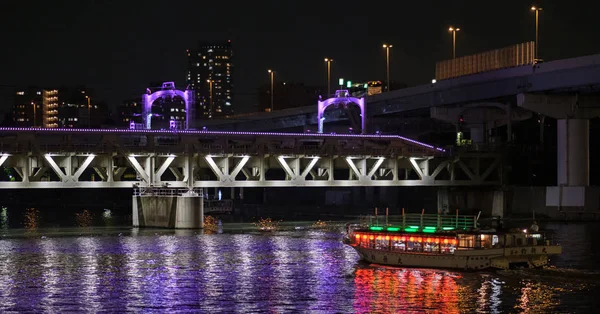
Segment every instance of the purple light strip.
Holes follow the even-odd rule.
[[[278,136],[314,138],[314,137],[333,138],[353,138],[376,139],[398,139],[428,148],[442,152],[446,151],[442,148],[437,147],[411,139],[397,135],[376,135],[354,134],[335,134],[313,133],[294,133],[272,132],[248,132],[226,131],[212,131],[190,130],[162,130],[140,129],[98,129],[94,128],[90,129],[76,128],[43,128],[21,127],[0,127],[0,132],[29,132],[52,133],[90,133],[113,134],[158,134],[171,135],[175,134],[198,135],[239,135],[262,136]]]

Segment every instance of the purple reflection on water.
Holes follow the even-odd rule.
[[[366,265],[358,262],[358,255],[350,247],[343,245],[338,232],[293,231],[262,234],[198,234],[193,231],[172,232],[168,231],[142,230],[139,234],[55,237],[25,237],[0,240],[0,312],[83,312],[224,312],[228,313],[277,312],[354,313],[416,311],[452,313],[481,311],[498,312],[530,309],[546,313],[587,309],[599,290],[600,280],[596,274],[554,271],[506,273],[460,273],[438,270],[402,269]]]

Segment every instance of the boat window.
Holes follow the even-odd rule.
[[[475,246],[475,235],[461,234],[458,235],[459,239],[459,244],[458,246],[462,248],[474,248]]]
[[[488,234],[481,234],[480,236],[480,240],[481,242],[479,247],[482,248],[491,248],[492,246],[492,236]]]

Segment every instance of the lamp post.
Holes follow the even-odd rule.
[[[273,89],[274,79],[274,70],[273,72],[270,68],[268,71],[270,79],[270,111],[272,112],[274,109],[274,93]]]
[[[209,83],[209,118],[213,117],[212,116],[213,102],[213,84],[214,80],[210,79],[207,79],[207,83]]]
[[[386,50],[386,63],[387,81],[387,90],[389,93],[390,89],[390,65],[389,61],[390,55],[390,49],[392,46],[393,45],[383,44],[383,48],[387,49]]]
[[[88,116],[88,128],[91,128],[91,99],[90,97],[86,95],[85,97],[87,100]]]
[[[333,60],[334,59],[326,58],[324,60],[327,64],[327,88],[328,94],[327,92],[327,97],[328,99],[331,95],[330,86],[331,79],[330,81],[331,67],[331,63]]]
[[[535,11],[535,27],[536,31],[535,46],[536,44],[535,51],[535,58],[537,61],[539,54],[538,55],[539,43],[539,11],[543,10],[543,8],[532,6],[530,10]]]
[[[37,120],[36,107],[37,107],[34,101],[32,101],[31,104],[33,107],[34,122],[33,126],[36,127],[37,125]]]
[[[449,30],[452,34],[453,40],[453,59],[456,58],[456,32],[460,31],[460,28],[455,28],[451,26],[449,29]]]

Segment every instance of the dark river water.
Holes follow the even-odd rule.
[[[31,236],[19,231],[4,232],[0,245],[0,312],[142,312],[175,313],[193,312],[210,313],[418,313],[594,313],[600,302],[600,239],[600,224],[548,225],[557,232],[556,236],[564,248],[564,255],[553,259],[554,267],[538,270],[468,273],[441,270],[389,268],[360,263],[354,249],[341,243],[342,232],[300,230],[263,233],[248,231],[227,231],[221,234],[203,234],[197,231],[139,230],[129,228],[104,230],[89,233],[83,229],[70,229],[66,231],[41,230]]]

